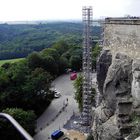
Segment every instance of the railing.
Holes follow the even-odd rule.
[[[0,113],[0,117],[1,117],[5,118],[11,122],[14,127],[19,131],[17,132],[20,132],[23,137],[27,140],[33,140],[33,139],[25,129],[24,131],[24,129],[13,117],[8,114],[4,113]]]

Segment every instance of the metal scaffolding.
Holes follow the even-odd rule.
[[[92,87],[91,83],[92,81],[91,77],[92,67],[92,60],[91,53],[92,55],[91,38],[91,27],[93,22],[92,15],[92,7],[83,7],[82,11],[83,17],[83,24],[84,28],[83,37],[83,108],[81,117],[82,119],[82,127],[81,127],[83,132],[88,133],[90,132],[92,118],[91,109],[92,108],[91,101],[91,87]]]

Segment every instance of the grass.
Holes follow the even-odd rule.
[[[4,64],[5,63],[12,63],[17,62],[24,59],[25,58],[16,58],[18,59],[14,59],[4,60],[0,60],[0,66]]]

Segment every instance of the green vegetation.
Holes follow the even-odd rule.
[[[82,105],[83,107],[82,100],[82,90],[83,78],[81,74],[80,73],[77,79],[76,79],[74,83],[74,87],[76,91],[75,92],[75,98],[78,104],[80,112],[81,110],[82,112]],[[82,65],[82,52],[81,52],[82,50],[81,51],[79,47],[79,50],[78,50],[74,52],[76,55],[73,54],[71,57],[70,62],[71,68],[75,67],[75,70],[80,69]],[[97,43],[93,48],[92,51],[92,64],[93,68],[91,69],[96,69],[96,65],[97,57],[99,56],[101,49]],[[93,104],[94,107],[95,104],[95,92],[96,92],[94,88],[92,88],[92,95],[93,95],[91,100]],[[80,53],[79,54],[79,55],[76,54]],[[81,57],[80,55],[81,54]]]
[[[8,59],[21,58],[26,57],[26,56],[34,51],[40,51],[44,49],[52,46],[52,45],[60,40],[63,40],[69,44],[70,46],[81,45],[82,41],[82,34],[83,32],[82,23],[78,23],[58,22],[54,22],[56,23],[52,23],[33,25],[25,25],[27,24],[21,25],[16,25],[0,24],[0,60]],[[95,39],[100,38],[101,30],[99,26],[94,26],[93,29],[94,33],[94,37]]]
[[[17,62],[21,60],[23,60],[23,58],[19,58],[15,59],[5,60],[0,60],[0,66],[6,63],[13,63]]]
[[[139,116],[135,113],[133,113],[132,116],[132,125],[135,127],[132,128],[132,132],[129,137],[131,138],[129,139],[135,139],[140,136],[140,116]]]
[[[82,111],[82,96],[83,98],[82,93],[82,86],[83,78],[81,74],[80,73],[74,83],[74,88],[76,89],[75,94],[75,98],[78,104],[78,106],[81,113]]]
[[[54,95],[50,90],[51,82],[58,76],[66,72],[66,69],[70,68],[73,70],[79,71],[82,66],[82,27],[81,23],[52,23],[54,24],[26,25],[8,25],[6,24],[0,25],[0,59],[6,59],[17,58],[28,56],[23,59],[14,59],[10,60],[0,61],[0,112],[5,112],[10,114],[14,117],[32,134],[34,134],[34,124],[36,116],[38,117],[49,105],[53,99]],[[4,125],[0,126],[0,139],[2,140],[13,139],[21,139],[14,131],[12,127],[10,126],[2,119],[0,123]],[[79,105],[80,110],[82,110],[81,94],[82,88],[82,78],[78,77],[76,85],[76,93],[75,97]],[[94,63],[100,50],[94,41],[91,45],[96,46],[93,50]],[[98,37],[101,28],[97,27],[93,30],[97,32]],[[5,136],[5,131],[7,131],[9,135]]]
[[[101,49],[97,43],[94,48],[93,46],[92,53],[92,63],[93,69],[96,69],[96,65],[97,59],[100,53]]]
[[[27,111],[27,115],[31,111],[35,113],[35,115],[39,116],[49,105],[54,96],[52,92],[50,90],[51,83],[53,79],[57,77],[58,75],[62,74],[67,70],[65,69],[70,68],[70,63],[72,63],[71,57],[75,56],[79,56],[79,49],[83,50],[82,49],[82,47],[75,47],[77,46],[72,47],[64,41],[60,41],[56,42],[51,48],[47,48],[43,50],[40,52],[35,52],[31,53],[28,57],[18,62],[12,63],[6,63],[0,66],[0,112],[1,112],[6,109],[9,108],[10,111],[14,108],[20,109],[20,113],[21,112]],[[10,135],[12,132],[14,135],[13,129],[6,124],[4,124],[5,129],[8,129]],[[20,122],[24,122],[27,126],[27,122],[23,119],[21,118]],[[2,128],[0,133],[4,133]],[[33,125],[30,129],[34,130]],[[80,55],[82,55],[82,51],[80,51]],[[78,67],[77,70],[78,70],[82,67]],[[79,63],[81,63],[82,59],[82,57],[80,61]],[[76,67],[73,64],[73,68]],[[5,139],[2,136],[1,139]],[[33,120],[35,121],[33,116]],[[11,134],[10,137],[12,138]]]
[[[75,98],[78,104],[79,110],[81,112],[82,112],[83,102],[82,103],[83,93],[82,95],[83,91],[82,87],[83,83],[83,77],[80,73],[77,78],[74,82],[74,87],[76,91],[75,92]],[[91,101],[93,104],[94,107],[95,103],[95,96],[96,92],[94,88],[92,88],[92,94],[91,92],[92,98],[91,96]]]

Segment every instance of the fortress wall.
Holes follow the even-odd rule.
[[[140,58],[140,19],[127,19],[119,18],[121,19],[113,18],[108,18],[105,20],[104,37],[104,49],[110,49],[112,53],[113,57],[117,52],[121,52],[128,53],[126,54],[133,58]]]

